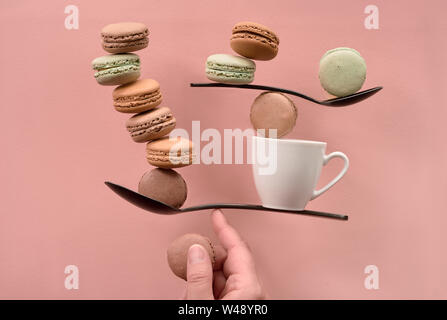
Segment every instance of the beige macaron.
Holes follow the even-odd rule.
[[[276,92],[263,92],[255,99],[251,107],[250,115],[250,119],[254,129],[258,131],[258,135],[274,138],[279,138],[290,132],[295,127],[298,112],[292,100],[282,93]]]
[[[154,166],[167,169],[172,168],[178,168],[190,165],[193,163],[195,157],[193,149],[193,143],[189,140],[179,137],[169,137],[168,136],[151,141],[147,144],[146,151],[146,156],[148,163]]]

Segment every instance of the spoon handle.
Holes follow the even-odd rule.
[[[336,219],[341,220],[349,220],[347,215],[322,212],[318,211],[306,210],[294,211],[296,210],[287,210],[268,208],[264,207],[260,205],[240,204],[205,204],[207,205],[202,205],[190,207],[184,209],[180,209],[180,211],[185,212],[198,211],[202,210],[215,209],[237,209],[246,210],[269,211],[287,213],[294,214],[307,215],[321,217]]]
[[[240,85],[236,84],[212,83],[190,83],[191,88],[192,87],[227,87],[236,88],[251,89],[255,89],[267,91],[274,91],[288,94],[297,96],[304,99],[315,103],[320,104],[321,102],[303,94],[295,91],[275,87],[260,85],[256,85],[244,84]]]

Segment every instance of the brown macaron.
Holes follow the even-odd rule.
[[[173,273],[177,276],[187,281],[187,271],[188,251],[191,246],[195,244],[201,245],[208,253],[213,266],[214,266],[216,258],[213,245],[209,239],[201,235],[197,234],[185,234],[172,242],[168,248],[167,253],[167,257],[168,263]]]
[[[167,169],[172,168],[178,168],[190,165],[192,164],[194,160],[193,143],[189,140],[179,137],[164,137],[148,142],[146,150],[148,155],[146,155],[148,163],[154,166]]]
[[[271,60],[277,55],[279,46],[279,38],[271,29],[261,24],[253,22],[240,22],[235,25],[232,30],[232,35],[230,39],[230,46],[235,52],[247,58],[257,60]]]
[[[115,88],[112,95],[113,96],[114,106],[117,111],[125,113],[140,113],[152,109],[161,104],[162,100],[159,83],[155,80],[151,79],[141,79]]]
[[[159,138],[169,134],[176,126],[176,120],[168,107],[160,107],[142,113],[136,114],[126,121],[126,127],[130,134],[132,139],[136,142],[145,142]]]
[[[139,183],[138,190],[139,193],[153,199],[161,202],[175,208],[180,208],[186,200],[187,196],[187,186],[185,181],[180,174],[173,170],[169,169],[164,169],[156,168],[146,172],[142,177]]]
[[[147,47],[149,42],[148,38],[149,32],[147,27],[143,23],[129,22],[120,23],[110,24],[106,26],[101,30],[102,44],[104,50],[111,53],[122,53],[133,52]]]
[[[276,129],[276,138],[280,138],[290,132],[295,127],[298,112],[292,100],[282,93],[276,92],[263,92],[255,99],[251,107],[250,118],[252,124],[255,130],[265,129],[265,137],[274,137],[274,133],[269,130]],[[262,132],[258,132],[259,135],[263,135]]]

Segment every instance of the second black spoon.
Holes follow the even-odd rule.
[[[170,206],[166,204],[145,196],[119,185],[109,182],[105,182],[106,185],[117,194],[124,199],[138,207],[151,212],[164,215],[169,215],[187,212],[198,211],[202,210],[223,208],[232,209],[240,209],[264,211],[270,211],[295,214],[306,215],[343,220],[348,220],[348,216],[346,215],[307,210],[297,211],[282,210],[266,208],[260,205],[242,204],[208,204],[202,205],[179,209]]]
[[[347,96],[341,97],[325,100],[317,100],[301,93],[286,89],[261,85],[241,84],[243,85],[236,84],[214,83],[190,83],[190,87],[217,87],[236,88],[251,89],[269,91],[274,91],[294,95],[317,104],[326,106],[331,107],[341,107],[351,105],[361,101],[373,95],[382,89],[383,87],[379,86],[355,93]]]

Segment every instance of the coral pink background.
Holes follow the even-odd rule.
[[[179,126],[191,131],[192,120],[201,120],[201,128],[249,128],[249,106],[259,92],[246,90],[189,88],[189,82],[205,82],[204,61],[208,55],[221,52],[232,53],[228,40],[233,24],[242,20],[252,20],[268,25],[280,35],[280,52],[275,60],[257,63],[255,83],[290,88],[321,98],[326,97],[317,78],[319,57],[327,50],[339,46],[350,46],[360,51],[369,66],[365,88],[382,85],[385,89],[369,100],[346,108],[334,109],[318,106],[300,99],[294,99],[299,110],[297,125],[288,137],[328,141],[328,152],[339,150],[349,155],[351,165],[346,176],[331,190],[308,205],[310,209],[349,214],[349,222],[273,213],[225,211],[229,221],[237,228],[253,250],[260,276],[272,298],[296,299],[325,298],[334,299],[447,298],[445,242],[446,210],[446,79],[446,1],[285,1],[150,1],[65,1],[49,2],[20,0],[0,3],[0,33],[3,45],[0,55],[1,120],[0,298],[100,298],[175,299],[181,295],[185,283],[172,275],[166,263],[165,250],[174,238],[186,232],[198,232],[216,239],[211,228],[209,211],[174,216],[160,216],[143,211],[118,198],[102,182],[110,180],[136,189],[140,176],[150,168],[145,159],[144,146],[131,141],[123,125],[128,116],[114,111],[111,102],[112,87],[97,86],[90,65],[91,59],[104,54],[100,46],[99,31],[105,24],[123,21],[141,21],[148,25],[151,31],[149,48],[139,52],[142,60],[142,76],[156,79],[160,82],[165,105],[173,109]],[[248,165],[196,165],[178,170],[187,182],[190,190],[186,206],[210,202],[259,202]],[[378,5],[380,12],[380,30],[366,30],[364,8],[369,4]],[[72,264],[78,266],[80,273],[80,290],[66,290],[64,268]],[[80,12],[79,30],[66,30],[64,8],[70,4],[78,5]],[[379,290],[366,290],[364,268],[372,263],[380,269]],[[341,168],[341,161],[336,160],[324,168],[319,187],[329,181]]]

